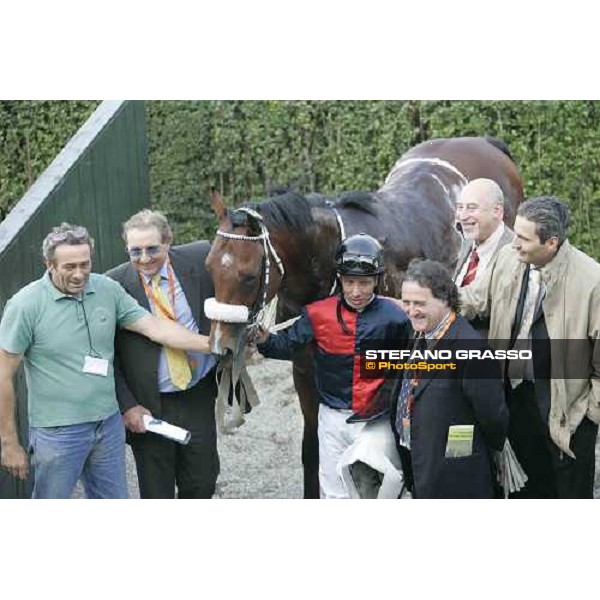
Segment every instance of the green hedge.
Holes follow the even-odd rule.
[[[98,101],[0,101],[0,221],[22,196],[89,116],[98,105]]]
[[[317,191],[331,195],[350,190],[372,190],[378,188],[396,159],[411,146],[433,137],[468,135],[494,135],[506,141],[523,175],[526,195],[555,194],[567,201],[573,210],[572,241],[596,259],[600,259],[600,103],[593,101],[367,101],[191,101],[146,102],[150,158],[150,174],[153,205],[169,214],[178,242],[214,236],[215,224],[209,201],[209,188],[215,184],[231,204],[260,199],[276,186],[291,186],[303,192]],[[0,212],[13,205],[93,110],[97,102],[32,102],[0,101]]]
[[[572,241],[594,257],[600,258],[599,228],[600,224],[600,103],[592,101],[421,101],[294,101],[205,101],[201,102],[147,102],[153,204],[169,214],[179,241],[213,236],[215,225],[209,202],[210,185],[218,186],[231,204],[263,198],[273,185],[291,185],[303,192],[314,191],[330,194],[359,189],[377,189],[399,155],[418,142],[434,137],[469,135],[491,135],[499,137],[507,143],[523,175],[526,195],[554,194],[565,200],[573,210]]]

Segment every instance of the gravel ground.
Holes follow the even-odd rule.
[[[257,362],[248,368],[261,402],[247,417],[246,423],[233,434],[220,436],[219,449],[221,464],[221,472],[217,485],[216,498],[303,498],[301,454],[301,438],[303,422],[298,400],[292,381],[291,362],[257,358]]]
[[[246,423],[233,434],[220,436],[218,441],[221,468],[214,498],[302,498],[301,438],[303,421],[293,384],[290,362],[264,359],[258,356],[248,368],[261,402],[246,418]],[[139,499],[139,491],[133,456],[127,445],[127,474],[130,498]],[[80,498],[84,494],[79,483],[73,497]]]
[[[291,362],[270,360],[259,357],[248,368],[261,402],[246,418],[246,423],[233,434],[219,436],[219,452],[222,467],[214,498],[302,498],[301,434],[303,422],[292,380]],[[130,498],[140,498],[132,451],[127,446],[127,470]]]
[[[303,423],[298,401],[292,382],[291,363],[258,358],[248,368],[262,403],[246,417],[246,423],[233,434],[219,436],[219,447],[221,469],[215,499],[237,498],[302,498],[301,435]],[[128,447],[127,452],[127,467],[130,498],[140,498],[133,459]],[[600,440],[596,447],[596,467],[595,498],[600,498]],[[76,497],[81,497],[81,488],[77,487]]]

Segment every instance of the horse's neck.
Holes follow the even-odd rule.
[[[286,273],[278,292],[279,298],[290,311],[297,311],[303,306],[320,298],[327,297],[331,289],[334,276],[334,261],[335,251],[339,243],[337,225],[333,216],[333,221],[329,218],[320,218],[315,220],[315,226],[301,233],[294,233],[280,230],[272,234],[273,244],[284,265]]]

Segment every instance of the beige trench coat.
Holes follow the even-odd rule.
[[[600,264],[565,241],[556,255],[542,270],[542,277],[546,285],[546,295],[543,302],[543,307],[547,330],[551,340],[587,340],[587,344],[579,342],[569,350],[569,342],[552,346],[551,407],[549,417],[549,428],[552,439],[560,449],[570,456],[575,457],[569,448],[570,438],[585,415],[597,425],[600,420]],[[460,290],[461,312],[469,320],[478,315],[490,317],[489,343],[494,348],[506,348],[509,342],[525,265],[518,260],[516,251],[506,245],[500,252],[495,262],[490,265],[483,279]],[[569,378],[574,375],[586,374],[585,378]]]

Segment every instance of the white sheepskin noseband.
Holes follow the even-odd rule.
[[[208,319],[215,321],[234,323],[247,323],[249,319],[249,308],[243,305],[235,305],[222,303],[218,302],[214,297],[205,300],[204,307],[204,312]]]

